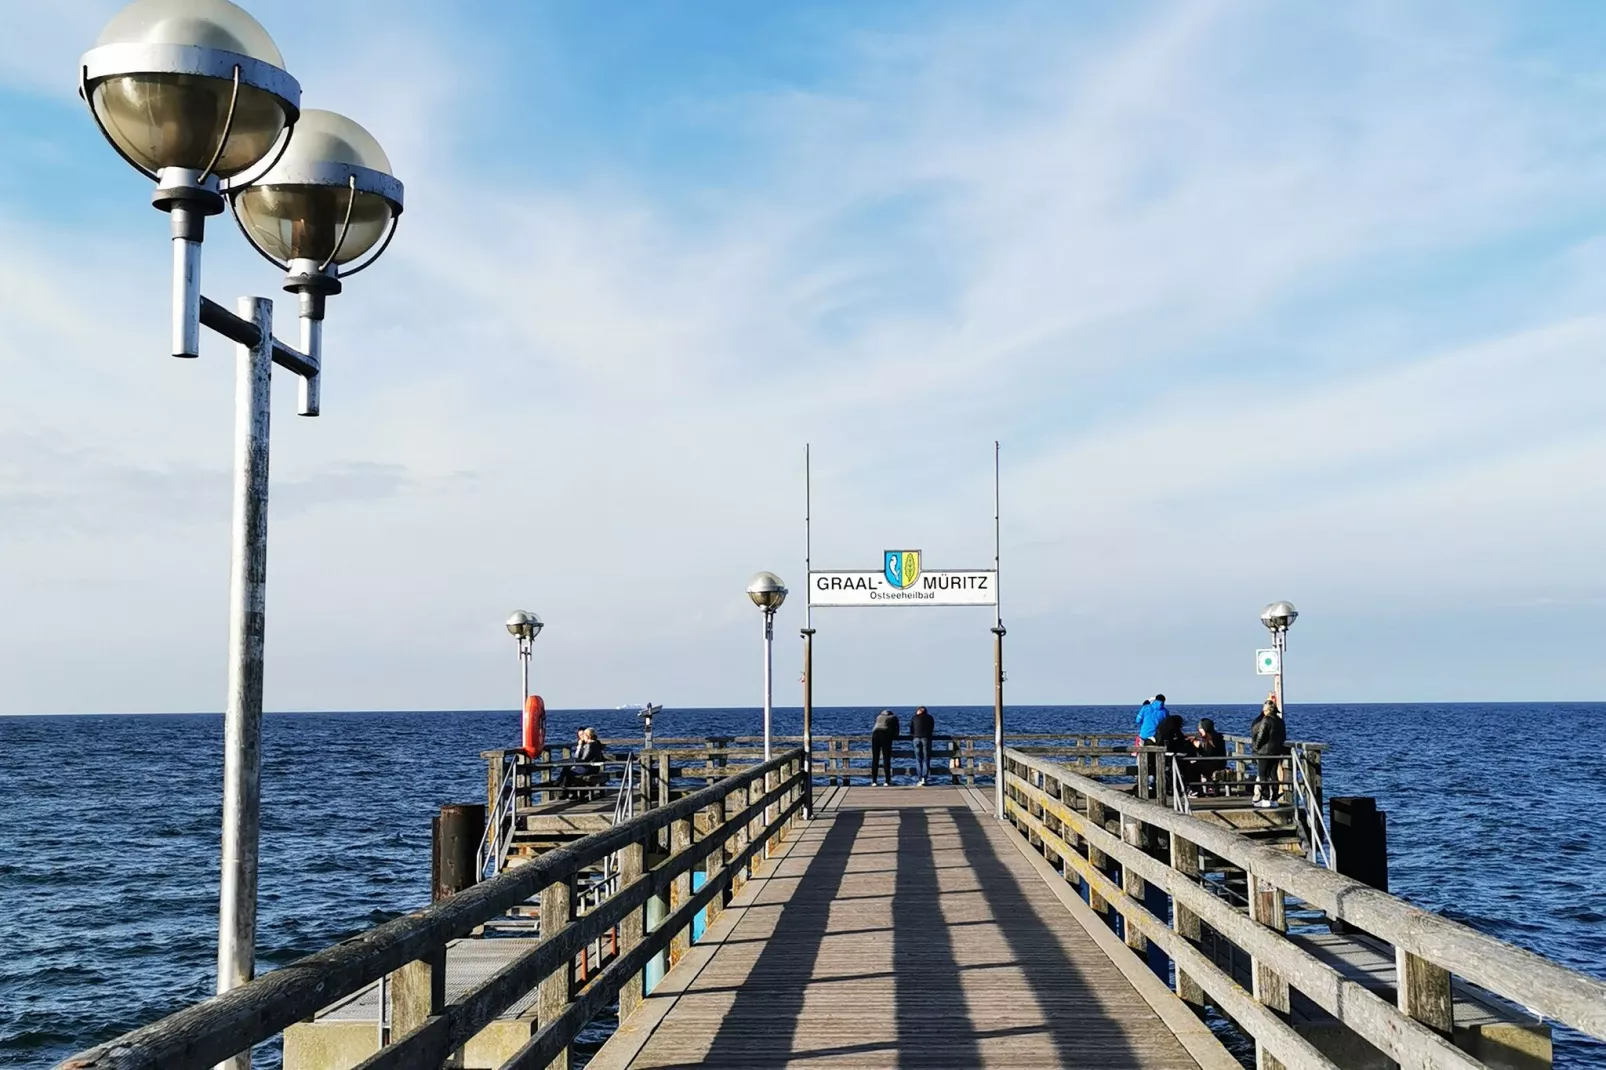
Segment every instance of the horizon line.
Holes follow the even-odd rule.
[[[1528,699],[1456,700],[1330,700],[1289,703],[1288,708],[1331,706],[1378,706],[1399,707],[1432,706],[1606,705],[1606,699]],[[263,711],[264,716],[396,714],[495,714],[520,715],[518,708],[468,708],[416,707],[412,708],[288,709]],[[150,716],[223,717],[223,710],[146,710],[142,711],[100,711],[0,712],[0,718],[51,717],[133,717]],[[1004,709],[1101,709],[1138,709],[1138,703],[1006,703]],[[914,708],[922,703],[889,704],[884,703],[815,705],[815,710],[865,710]],[[762,706],[701,705],[673,706],[664,704],[664,711],[762,711]],[[1167,704],[1178,709],[1235,707],[1256,708],[1259,702],[1196,701]],[[613,713],[636,712],[640,707],[577,707],[549,708],[546,713]],[[949,704],[927,703],[930,708],[956,710],[992,710],[991,703]],[[773,710],[801,712],[803,707],[775,705]]]

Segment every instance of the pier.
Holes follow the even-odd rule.
[[[62,1067],[200,1069],[283,1033],[287,1070],[359,1067],[571,1067],[580,1031],[613,1012],[619,1024],[590,1067],[977,1066],[1189,1067],[1222,1070],[1241,1064],[1219,1038],[1230,1037],[1262,1067],[1548,1067],[1553,1022],[1606,1039],[1606,984],[1412,905],[1336,870],[1320,804],[1319,747],[1296,745],[1281,807],[1256,812],[1238,803],[1229,760],[1214,809],[1171,793],[1165,757],[1120,752],[1113,736],[1009,737],[1003,755],[1004,821],[995,817],[995,769],[964,766],[965,739],[949,741],[958,762],[932,787],[864,787],[854,740],[816,740],[755,764],[743,740],[672,741],[632,755],[586,799],[546,798],[553,756],[491,752],[483,880],[440,901],[75,1057]],[[565,806],[599,812],[612,800],[606,827],[523,850]]]

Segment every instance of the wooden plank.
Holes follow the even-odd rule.
[[[854,789],[794,832],[794,843],[737,901],[748,904],[725,945],[701,963],[689,984],[673,971],[665,984],[674,1001],[645,1038],[632,1026],[633,1058],[619,1063],[605,1045],[596,1066],[745,1068],[830,1063],[860,1067],[1053,1065],[1192,1068],[1198,1064],[1014,845],[1008,827],[970,809],[963,793],[949,789]],[[929,805],[915,805],[916,794],[935,796]]]

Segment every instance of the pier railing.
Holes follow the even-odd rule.
[[[347,996],[387,979],[391,1041],[360,1065],[362,1069],[440,1067],[502,1013],[537,989],[538,1030],[502,1070],[534,1070],[568,1066],[568,1049],[581,1029],[618,999],[622,1019],[643,999],[643,973],[652,957],[666,953],[672,965],[687,951],[694,918],[706,911],[711,919],[798,817],[803,806],[802,751],[794,748],[767,762],[506,871],[455,896],[261,976],[250,983],[86,1051],[60,1064],[57,1070],[202,1070],[249,1049]],[[541,939],[492,976],[448,1004],[445,995],[447,945],[535,898],[540,902]],[[578,915],[574,884],[582,872],[613,859],[618,864],[617,892]],[[575,961],[612,930],[618,930],[617,950],[609,964],[582,983]],[[648,930],[645,906],[658,896],[668,898],[668,916]],[[694,870],[707,874],[698,891],[692,892]]]
[[[638,790],[647,806],[661,798],[662,784],[709,783],[763,760],[763,739],[756,736],[658,737],[648,749],[641,739],[616,738],[602,741],[612,760],[631,754],[643,763]],[[1147,785],[1164,758],[1162,749],[1147,747],[1135,754],[1132,732],[1067,732],[1063,733],[1008,733],[1004,744],[1030,755],[1052,758],[1094,778],[1133,781],[1142,770]],[[993,782],[993,737],[989,734],[944,734],[933,736],[932,781],[967,786]],[[869,777],[870,735],[814,735],[811,756],[815,783],[822,786],[846,785]],[[502,779],[516,772],[525,791],[543,789],[544,772],[572,764],[572,745],[548,744],[537,761],[514,749],[483,751],[489,770],[488,800],[495,800]],[[1247,737],[1227,735],[1227,764],[1237,776],[1247,776],[1255,760]],[[904,736],[893,743],[892,763],[897,775],[913,776],[914,756],[910,740]],[[1290,741],[1289,747],[1309,763],[1319,793],[1322,743]],[[802,736],[776,736],[771,739],[775,747],[801,747]]]
[[[1151,942],[1172,961],[1176,994],[1202,1011],[1206,1000],[1255,1040],[1258,1066],[1333,1070],[1337,1065],[1288,1023],[1292,991],[1297,991],[1400,1067],[1446,1067],[1475,1070],[1491,1065],[1531,1065],[1482,1037],[1457,1034],[1452,991],[1453,976],[1514,1002],[1541,1019],[1555,1020],[1596,1038],[1606,1039],[1606,984],[1284,851],[1268,848],[1232,831],[1100,783],[1066,766],[1011,748],[1006,753],[1006,815],[1031,842],[1059,864],[1066,880],[1083,884],[1088,903],[1105,916],[1118,915],[1126,945],[1143,954]],[[1289,937],[1289,900],[1393,946],[1396,970],[1393,1002]],[[1206,932],[1230,942],[1252,959],[1248,988],[1203,949]],[[1224,866],[1243,876],[1246,910],[1235,904],[1220,883]],[[1150,887],[1169,899],[1169,911],[1149,898]]]

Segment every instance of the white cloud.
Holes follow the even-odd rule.
[[[1311,592],[1308,620],[1350,620],[1404,589],[1493,615],[1532,589],[1559,591],[1597,543],[1601,322],[1579,316],[1593,263],[1587,250],[1562,269],[1575,288],[1535,307],[1502,244],[1544,238],[1600,186],[1594,100],[1581,89],[1559,100],[1502,62],[1498,24],[1456,20],[1435,27],[1434,50],[1393,10],[1161,5],[1131,23],[1080,31],[1068,8],[1030,9],[839,43],[855,65],[823,87],[702,102],[704,115],[740,124],[755,157],[718,194],[688,195],[674,176],[595,167],[598,181],[548,182],[514,139],[467,142],[459,109],[524,100],[472,26],[452,30],[424,10],[382,20],[380,37],[357,34],[375,8],[340,9],[340,25],[301,29],[309,6],[263,12],[316,104],[337,101],[382,137],[409,188],[402,234],[332,307],[324,417],[302,422],[282,397],[275,432],[269,703],[275,706],[472,706],[505,702],[509,652],[496,622],[516,603],[540,610],[542,681],[555,705],[746,701],[753,693],[754,618],[740,585],[753,569],[774,567],[801,589],[801,442],[816,442],[816,563],[872,562],[883,543],[963,565],[991,558],[990,442],[1004,439],[1013,679],[1021,700],[1102,700],[1153,689],[1143,674],[1180,665],[1224,699],[1254,689],[1229,652],[1205,666],[1184,626],[1201,627],[1213,653],[1236,618],[1274,594]],[[59,269],[89,250],[105,278],[148,265],[127,287],[19,270],[16,257],[0,307],[20,328],[0,343],[0,370],[27,391],[0,400],[7,427],[36,451],[0,471],[0,493],[77,535],[71,547],[10,540],[20,504],[0,522],[0,593],[34,609],[91,575],[119,584],[161,624],[131,638],[117,686],[49,668],[72,641],[67,614],[74,601],[30,615],[28,643],[0,656],[9,709],[206,707],[219,695],[225,508],[215,484],[229,449],[228,355],[162,364],[163,238],[132,202],[129,233],[95,238],[16,218],[5,235]],[[821,626],[821,701],[987,699],[990,620],[835,615]],[[32,499],[44,484],[128,531],[153,511],[176,515],[161,538],[97,536]],[[222,226],[208,248],[208,289],[215,294],[270,286]],[[1130,608],[1163,599],[1177,633],[1135,643],[1143,616]],[[1432,291],[1475,290],[1477,314],[1450,318]],[[1314,681],[1338,688],[1351,678],[1337,639]],[[1411,694],[1437,694],[1442,679],[1404,681]],[[1592,665],[1574,665],[1582,687],[1605,683]]]

